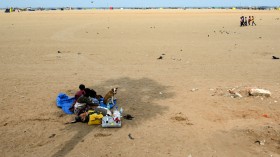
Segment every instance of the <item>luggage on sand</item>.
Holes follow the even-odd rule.
[[[120,128],[121,126],[121,121],[114,121],[113,117],[109,116],[104,116],[102,119],[102,127],[105,128]]]
[[[91,111],[88,111],[89,117],[88,125],[98,125],[102,123],[103,114],[101,113],[97,113],[93,110],[89,110]]]
[[[121,127],[121,115],[119,111],[117,110],[114,111],[112,116],[109,116],[107,115],[102,118],[102,127],[109,128],[114,128],[119,127],[117,128]]]

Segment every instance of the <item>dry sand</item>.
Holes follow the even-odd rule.
[[[93,10],[91,11],[60,11],[26,12],[6,14],[0,12],[0,75],[1,98],[0,123],[0,152],[2,157],[20,156],[37,157],[57,157],[61,156],[76,157],[135,156],[170,157],[245,157],[254,156],[261,157],[280,156],[280,96],[280,60],[271,60],[272,55],[280,57],[280,11],[187,10],[127,10],[101,11]],[[81,82],[103,95],[112,87],[119,87],[118,96],[118,104],[128,113],[136,117],[131,121],[123,120],[123,128],[110,129],[79,123],[68,125],[63,124],[73,119],[73,115],[65,115],[56,105],[55,100],[59,92],[64,92],[70,95],[74,94]],[[231,88],[245,89],[247,87],[258,87],[270,90],[272,94],[271,98],[255,97],[231,98],[226,91]],[[242,15],[246,16],[255,15],[256,27],[239,27],[239,19]],[[163,60],[156,59],[163,54]],[[129,139],[128,134],[132,136],[134,140]],[[261,116],[266,113],[268,117]]]

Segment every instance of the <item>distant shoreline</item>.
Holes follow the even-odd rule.
[[[42,10],[94,10],[110,10],[114,9],[121,10],[148,10],[167,9],[175,9],[173,10],[180,9],[184,10],[199,9],[228,9],[247,10],[271,10],[275,9],[276,10],[280,10],[280,6],[240,6],[222,7],[115,7],[109,6],[111,7],[44,7],[11,7],[11,8],[29,11]],[[0,8],[0,10],[3,10],[8,8]]]

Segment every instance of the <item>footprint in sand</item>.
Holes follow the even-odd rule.
[[[188,118],[180,112],[176,114],[174,115],[176,116],[171,117],[171,121],[172,120],[176,122],[186,122],[187,125],[192,125],[194,124],[190,123]]]
[[[113,135],[112,134],[98,133],[97,133],[93,136],[96,137],[105,137]]]

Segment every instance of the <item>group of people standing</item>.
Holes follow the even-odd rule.
[[[255,25],[256,27],[256,24],[254,20],[254,16],[249,16],[248,20],[247,21],[247,17],[241,16],[240,19],[240,27],[245,26],[251,25],[254,26]]]

